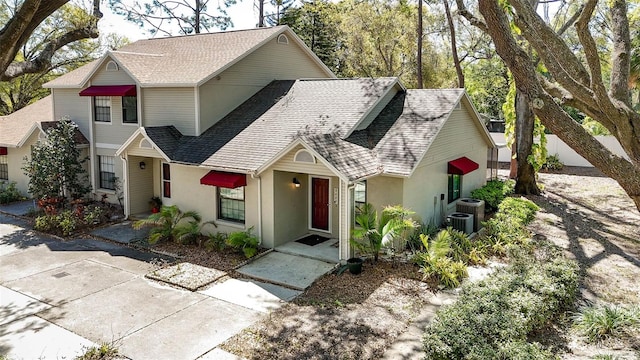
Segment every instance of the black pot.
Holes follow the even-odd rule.
[[[361,273],[362,271],[363,258],[351,258],[347,260],[347,265],[350,272],[351,273],[356,275]]]

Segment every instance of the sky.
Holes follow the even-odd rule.
[[[136,25],[128,21],[121,15],[113,14],[107,4],[102,4],[101,9],[104,15],[99,22],[99,28],[102,35],[109,33],[117,33],[125,36],[132,41],[152,37]],[[254,28],[257,22],[258,17],[257,10],[254,9],[253,0],[238,0],[237,4],[233,5],[227,9],[227,13],[232,19],[234,26],[226,30],[234,30]]]

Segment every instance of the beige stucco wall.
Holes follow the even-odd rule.
[[[309,195],[308,197],[309,185],[308,178],[305,174],[276,171],[273,174],[273,183],[274,205],[272,212],[273,214],[272,218],[274,222],[274,234],[273,243],[277,246],[302,237],[309,232]],[[293,177],[298,178],[301,183],[301,187],[297,188],[292,183]]]
[[[326,78],[327,75],[320,66],[311,59],[308,54],[291,39],[287,45],[277,43],[275,38],[226,70],[218,77],[211,79],[200,87],[200,132],[204,131],[273,80],[291,80],[301,78]]]
[[[24,161],[25,157],[30,158],[31,150],[31,146],[36,143],[38,139],[39,131],[35,131],[28,139],[22,147],[18,148],[8,148],[7,151],[8,173],[8,182],[16,182],[16,187],[21,193],[26,195],[28,191],[29,176],[25,175],[22,169],[25,163]]]
[[[387,206],[401,205],[403,201],[403,178],[384,176],[378,176],[367,179],[366,194],[366,198],[367,202],[372,204],[379,212]]]
[[[137,156],[129,156],[127,164],[128,174],[128,191],[130,202],[130,214],[146,213],[151,210],[148,203],[154,195],[154,174],[157,166],[155,166],[153,158]],[[145,169],[140,169],[140,162],[145,162]]]

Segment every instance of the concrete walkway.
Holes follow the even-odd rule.
[[[110,243],[89,239],[62,241],[38,235],[10,217],[0,214],[0,315],[0,354],[12,359],[53,359],[70,358],[81,353],[86,346],[107,342],[114,343],[123,355],[131,359],[207,359],[236,358],[215,347],[265,316],[265,311],[279,306],[279,300],[244,284],[225,283],[225,287],[207,291],[193,292],[162,285],[143,276],[154,269],[151,261],[155,255]],[[241,287],[247,296],[238,298],[225,296],[234,292]]]

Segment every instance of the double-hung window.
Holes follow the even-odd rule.
[[[137,124],[138,121],[137,116],[137,96],[122,96],[122,122],[126,124]]]
[[[8,180],[8,156],[6,155],[0,155],[0,180]]]
[[[94,96],[94,120],[97,122],[111,122],[111,97],[107,96]]]
[[[102,189],[115,190],[115,158],[112,156],[98,156],[99,162],[99,187]]]
[[[232,188],[228,188],[218,187],[218,219],[241,223],[245,224],[245,200],[244,187]]]
[[[167,198],[171,198],[171,179],[170,164],[166,163],[162,163],[162,179],[163,197]]]
[[[354,197],[355,213],[357,216],[360,212],[361,207],[366,203],[366,181],[356,182],[354,189]]]

